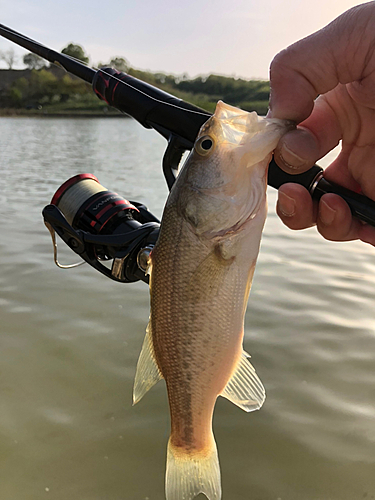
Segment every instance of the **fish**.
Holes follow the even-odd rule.
[[[217,449],[212,428],[213,411],[218,396],[222,396],[247,412],[260,409],[265,399],[265,389],[249,359],[250,355],[243,350],[244,318],[267,211],[266,191],[267,183],[267,169],[272,153],[281,137],[290,127],[290,123],[282,120],[261,118],[254,112],[247,112],[219,101],[214,114],[201,128],[191,152],[179,173],[165,205],[158,239],[150,255],[149,265],[150,283],[150,317],[137,366],[133,392],[133,404],[137,403],[152,386],[163,378],[166,383],[170,409],[171,431],[168,444],[165,487],[167,500],[190,500],[202,492],[210,500],[219,500],[221,496],[221,480]]]

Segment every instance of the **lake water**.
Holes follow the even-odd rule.
[[[112,282],[88,266],[64,271],[53,265],[51,239],[42,221],[41,212],[61,183],[77,173],[92,172],[107,187],[129,199],[144,202],[159,218],[168,192],[161,171],[161,160],[166,141],[129,119],[56,119],[0,118],[0,500],[158,500],[164,498],[165,455],[170,423],[164,382],[154,387],[139,404],[132,408],[132,383],[149,313],[148,287],[143,283],[127,285]],[[375,498],[375,249],[359,242],[335,243],[325,241],[312,229],[301,232],[288,231],[275,215],[275,191],[269,190],[270,208],[246,316],[245,346],[267,390],[267,400],[261,411],[247,414],[220,397],[215,409],[214,428],[221,463],[224,500],[359,500]],[[76,256],[60,243],[60,259],[64,264],[76,261]]]

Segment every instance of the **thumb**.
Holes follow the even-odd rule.
[[[352,8],[343,14],[323,29],[292,45],[278,54],[273,60],[270,67],[270,83],[271,87],[270,106],[270,115],[276,118],[289,119],[298,123],[306,119],[312,112],[314,105],[314,101],[319,94],[324,94],[333,89],[340,83],[345,84],[361,80],[366,73],[366,68],[373,55],[375,24],[375,1]]]

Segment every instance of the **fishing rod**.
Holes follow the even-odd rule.
[[[103,187],[92,174],[81,174],[70,179],[59,188],[49,205],[43,210],[43,216],[53,238],[55,263],[61,267],[57,259],[57,249],[54,235],[55,231],[70,248],[92,266],[112,279],[123,282],[142,280],[148,283],[148,277],[145,273],[147,258],[157,238],[159,220],[143,205],[136,202],[129,202]],[[168,143],[163,159],[163,171],[169,190],[173,186],[181,159],[185,152],[192,149],[200,128],[212,115],[208,112],[127,74],[108,67],[95,70],[67,55],[54,51],[0,23],[0,35],[53,63],[91,84],[97,96],[111,106],[131,116],[146,128],[152,128],[166,138]],[[317,165],[302,174],[293,175],[285,173],[272,159],[268,171],[268,184],[276,189],[288,182],[298,183],[308,189],[313,199],[319,199],[326,193],[333,193],[342,197],[349,205],[352,215],[375,227],[375,201],[326,180],[323,169]],[[112,269],[107,268],[100,261],[113,259]]]

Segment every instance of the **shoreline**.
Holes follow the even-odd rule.
[[[20,117],[45,118],[131,118],[130,116],[122,113],[116,112],[103,113],[97,112],[76,112],[68,111],[54,112],[31,110],[25,110],[7,109],[9,108],[1,109],[0,107],[0,118],[16,118]]]

